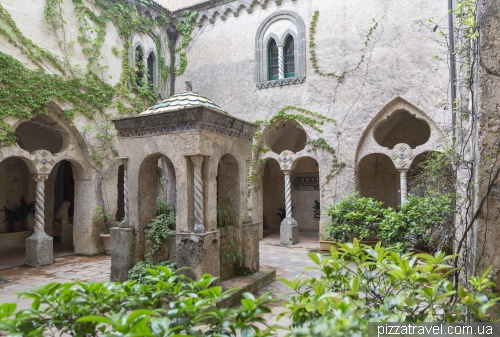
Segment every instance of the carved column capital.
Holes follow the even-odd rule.
[[[201,169],[204,157],[203,155],[192,155],[194,156],[190,156],[192,162],[195,168],[199,168]]]
[[[37,183],[37,184],[39,183],[43,183],[47,180],[49,175],[47,174],[35,174],[34,173],[33,178]]]

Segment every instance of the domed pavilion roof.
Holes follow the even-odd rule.
[[[187,108],[198,107],[203,107],[214,111],[219,112],[226,114],[228,112],[223,111],[220,107],[207,98],[202,96],[195,92],[190,91],[186,91],[174,95],[159,103],[149,108],[145,111],[138,115],[145,115],[154,114],[173,111],[179,110]]]

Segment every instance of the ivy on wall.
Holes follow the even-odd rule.
[[[258,120],[253,122],[259,126],[259,128],[255,134],[253,139],[258,140],[262,134],[263,128],[264,126],[272,124],[279,120],[287,121],[290,120],[295,120],[309,126],[319,132],[323,132],[323,129],[319,127],[326,122],[336,123],[336,120],[320,113],[296,106],[288,105],[281,109],[268,120]],[[327,182],[345,166],[344,162],[339,163],[337,159],[336,152],[330,144],[329,145],[323,137],[315,140],[310,140],[305,143],[315,148],[319,148],[325,150],[333,155],[332,162],[332,167],[330,173],[326,176]],[[248,196],[250,196],[252,189],[252,184],[261,177],[260,172],[255,172],[257,163],[265,163],[267,159],[252,159],[249,163],[249,173],[247,177]],[[269,148],[265,147],[259,147],[255,142],[252,147],[253,151],[252,158],[258,158],[260,153],[269,151]],[[289,111],[294,111],[294,113],[289,113]]]
[[[136,73],[128,62],[129,40],[132,33],[145,34],[155,39],[158,58],[158,85],[164,87],[169,75],[170,69],[161,53],[161,36],[157,31],[164,31],[169,21],[165,14],[160,12],[153,18],[144,15],[144,11],[153,5],[152,1],[142,0],[132,4],[126,0],[109,1],[105,0],[90,0],[91,8],[81,0],[71,0],[80,23],[78,41],[68,41],[63,14],[62,0],[46,0],[44,14],[49,30],[56,35],[64,55],[62,58],[39,46],[23,35],[6,9],[0,3],[0,34],[7,38],[8,42],[23,53],[39,69],[35,70],[29,69],[9,55],[0,52],[0,142],[0,148],[13,145],[16,140],[15,130],[4,120],[9,116],[28,119],[48,113],[47,104],[53,100],[69,104],[73,107],[65,111],[64,118],[73,118],[76,112],[91,118],[97,113],[107,118],[104,114],[107,108],[116,107],[119,114],[129,114],[142,111],[157,102],[158,94],[142,79],[137,79]],[[106,34],[106,25],[110,22],[116,27],[121,38],[125,41],[122,50],[116,47],[111,48],[114,55],[122,57],[122,73],[119,81],[114,87],[105,82],[112,76],[106,74],[108,66],[103,64],[102,49]],[[182,38],[181,46],[175,50],[181,54],[180,67],[175,73],[181,74],[187,66],[187,57],[181,52],[190,42],[197,11],[185,11],[181,13],[185,19],[177,26]],[[78,42],[88,61],[84,69],[72,64],[69,48],[74,46]]]
[[[347,74],[355,71],[359,69],[365,59],[365,54],[363,53],[360,59],[357,63],[355,67],[350,70],[344,70],[338,73],[332,72],[325,72],[320,69],[318,62],[317,55],[315,49],[315,36],[317,23],[319,16],[319,12],[320,11],[316,10],[313,15],[311,24],[309,32],[309,38],[310,60],[314,69],[315,73],[321,76],[326,76],[335,78],[337,81],[342,82]],[[378,22],[373,19],[373,26],[369,30],[366,36],[364,44],[365,48],[367,47],[370,39],[373,33],[378,26]]]

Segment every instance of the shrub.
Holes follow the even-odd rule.
[[[158,267],[161,266],[168,267],[171,271],[175,271],[177,268],[176,262],[167,260],[156,264],[150,261],[140,261],[135,264],[134,267],[129,270],[128,275],[128,279],[131,281],[136,281],[142,284],[154,284],[148,276],[151,276],[150,272],[148,272],[148,268],[152,269],[159,270]]]
[[[150,284],[140,284],[135,281],[127,281],[123,283],[96,283],[88,282],[52,283],[36,290],[20,293],[21,297],[33,299],[31,309],[16,311],[16,304],[6,303],[0,306],[0,331],[7,332],[12,336],[70,335],[75,336],[125,336],[158,337],[186,335],[193,336],[234,336],[238,333],[242,336],[270,336],[275,327],[268,327],[266,321],[257,315],[271,312],[267,305],[272,301],[267,293],[258,298],[246,292],[240,306],[235,308],[217,309],[216,305],[222,299],[226,298],[231,290],[223,292],[220,286],[210,286],[216,279],[205,273],[199,281],[194,281],[182,275],[177,274],[167,267],[161,265],[156,269],[148,269]]]
[[[175,230],[176,224],[175,210],[172,205],[164,202],[158,198],[156,208],[157,212],[157,216],[148,224],[149,231],[146,236],[151,244],[151,248],[149,252],[147,252],[147,256],[153,255],[162,245],[170,233],[170,230]]]
[[[378,229],[380,237],[387,241],[390,245],[404,245],[406,250],[413,247],[420,250],[432,252],[446,248],[450,235],[451,222],[454,211],[451,195],[447,194],[441,196],[429,197],[422,197],[409,195],[407,201],[401,205],[401,210],[397,211],[391,208],[384,210],[384,218],[379,225]]]
[[[382,211],[381,207],[383,203],[370,198],[361,197],[358,191],[350,195],[339,203],[329,206],[327,211],[329,216],[331,217],[331,221],[324,231],[330,239],[339,240],[346,242],[350,240],[351,236],[356,236],[361,239],[369,237],[371,231],[375,229],[375,224],[382,219]]]
[[[444,264],[455,257],[439,252],[434,255],[424,254],[399,254],[378,244],[373,248],[361,244],[355,239],[353,243],[339,244],[339,251],[332,247],[330,258],[316,253],[308,253],[315,266],[306,268],[321,271],[321,277],[303,280],[302,274],[290,281],[283,278],[278,279],[295,293],[289,301],[283,303],[288,310],[278,316],[289,316],[293,322],[293,331],[296,336],[322,336],[326,335],[345,336],[364,336],[367,330],[367,322],[420,322],[429,321],[448,322],[465,321],[469,313],[475,321],[489,320],[487,310],[500,300],[499,296],[491,291],[496,285],[487,279],[488,269],[481,277],[470,277],[468,287],[458,286],[457,291],[447,277],[454,270]],[[417,258],[422,259],[426,264],[417,264]]]

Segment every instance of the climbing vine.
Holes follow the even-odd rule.
[[[158,57],[158,86],[164,88],[168,78],[170,69],[162,55],[162,41],[167,39],[162,35],[170,21],[161,10],[156,13],[152,10],[154,3],[149,0],[141,0],[132,2],[125,0],[110,1],[106,0],[71,0],[80,26],[77,38],[71,37],[66,30],[62,0],[46,0],[44,15],[48,30],[56,35],[62,53],[62,57],[38,46],[23,34],[5,8],[0,3],[0,34],[4,36],[10,44],[24,54],[37,69],[29,69],[10,55],[0,52],[0,152],[3,147],[12,146],[17,140],[14,128],[7,120],[8,117],[30,120],[38,115],[49,114],[48,106],[50,102],[65,103],[71,107],[64,111],[63,118],[70,119],[79,114],[86,116],[91,122],[80,128],[83,144],[88,150],[88,164],[96,172],[98,179],[97,185],[102,209],[108,212],[101,187],[104,180],[113,176],[117,151],[114,147],[115,132],[107,113],[110,108],[115,108],[119,114],[130,114],[140,112],[157,102],[159,96],[155,88],[151,87],[146,78],[138,78],[138,73],[147,74],[144,61],[136,65],[141,71],[133,70],[128,60],[130,45],[129,39],[133,33],[147,35],[156,41],[156,49]],[[112,47],[111,52],[116,56],[122,58],[122,71],[118,83],[113,86],[107,83],[111,76],[107,74],[108,65],[104,63],[103,50],[106,33],[106,25],[111,22],[116,28],[123,42],[123,48]],[[175,50],[181,53],[190,43],[197,11],[183,11],[184,20],[177,25],[182,38],[181,46]],[[80,46],[87,61],[87,65],[81,66],[71,61],[76,45]],[[177,75],[183,73],[187,65],[187,59],[185,53],[181,57],[180,66]]]
[[[308,144],[315,148],[323,149],[332,155],[332,167],[326,177],[327,182],[337,174],[341,169],[345,167],[345,162],[338,162],[338,160],[335,149],[329,144],[328,144],[324,138],[320,138],[312,140],[306,141],[306,144]],[[308,152],[312,152],[312,149],[309,149]]]
[[[181,45],[175,49],[175,53],[179,53],[179,68],[175,70],[175,77],[183,74],[187,66],[187,56],[185,50],[189,43],[193,39],[191,35],[194,29],[196,23],[196,19],[198,15],[198,11],[192,11],[187,10],[180,12],[183,19],[176,27],[176,29],[182,36]]]
[[[358,70],[364,61],[365,57],[365,53],[363,53],[360,59],[354,68],[350,70],[344,70],[340,73],[330,72],[325,72],[321,70],[318,64],[317,55],[315,49],[315,36],[317,23],[320,11],[316,10],[313,15],[309,33],[310,60],[314,69],[314,72],[322,76],[334,77],[338,82],[342,82],[347,74]],[[373,24],[368,32],[364,43],[365,49],[368,47],[368,44],[373,33],[378,26],[378,22],[373,19]]]
[[[279,120],[287,121],[290,120],[294,120],[299,121],[319,132],[323,132],[323,129],[319,127],[326,122],[336,123],[336,120],[320,113],[296,106],[288,105],[281,109],[268,120],[258,120],[253,123],[259,126],[258,130],[254,135],[254,139],[257,140],[262,135],[263,127],[274,123]],[[307,141],[306,144],[310,144],[315,148],[320,148],[325,150],[333,155],[332,164],[332,168],[330,172],[327,176],[327,181],[328,181],[345,166],[345,163],[338,163],[336,153],[332,146],[328,144],[324,138],[319,138],[319,139]],[[247,185],[248,189],[247,193],[250,197],[252,190],[252,184],[261,177],[260,172],[255,172],[257,163],[265,163],[267,159],[252,159],[249,163],[249,172],[247,178]],[[259,147],[255,142],[252,147],[253,153],[251,158],[258,158],[260,152],[266,152],[270,149],[266,147]],[[289,113],[289,111],[293,111],[296,113]]]

